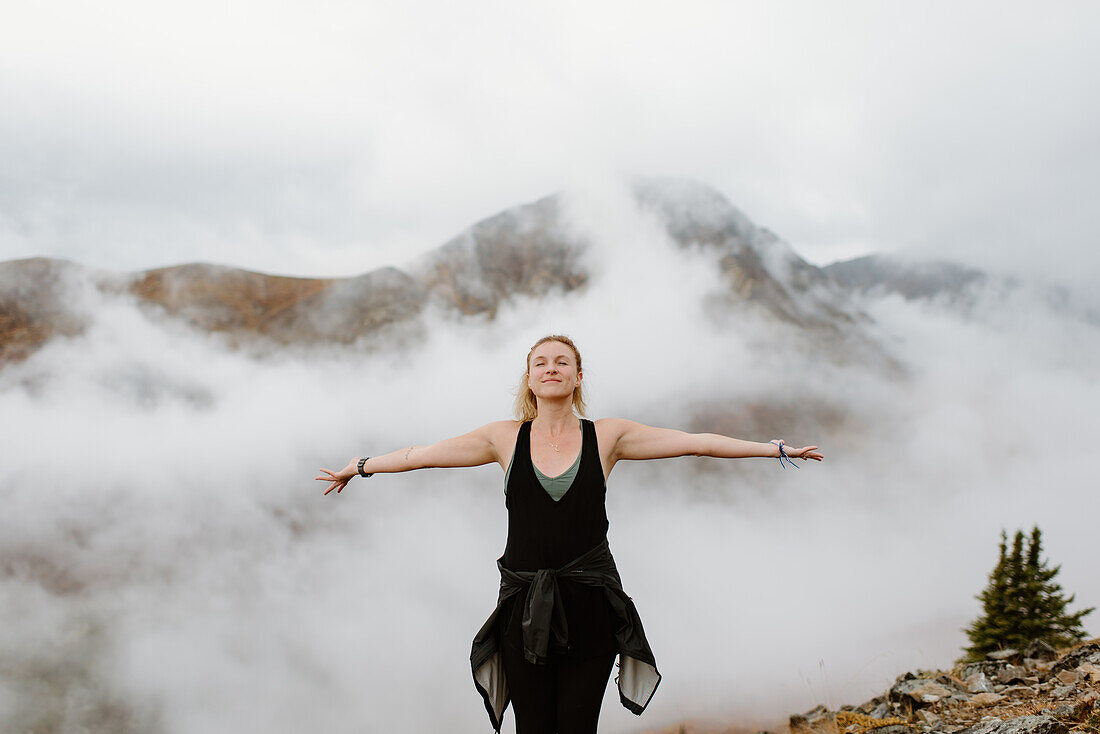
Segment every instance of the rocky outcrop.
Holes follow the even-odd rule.
[[[502,303],[518,295],[540,297],[555,291],[568,292],[584,287],[589,278],[580,261],[586,243],[568,231],[561,221],[561,204],[559,196],[551,196],[530,204],[508,210],[478,223],[431,253],[413,266],[414,275],[439,302],[466,315],[483,314],[493,317]]]
[[[948,262],[939,261],[910,263],[885,255],[869,255],[831,264],[824,268],[825,272],[843,286],[862,294],[879,294],[896,293],[908,300],[928,299],[942,297],[954,302],[970,302],[974,288],[985,284],[990,278],[982,271]]]
[[[647,179],[635,183],[635,195],[641,207],[658,216],[670,238],[682,248],[699,247],[715,251],[719,256],[719,268],[729,289],[722,299],[726,304],[743,303],[758,308],[773,318],[807,329],[836,334],[849,324],[869,321],[868,317],[853,305],[846,290],[824,270],[805,261],[786,243],[768,229],[757,226],[715,189],[692,181],[669,179]]]
[[[1100,731],[1100,644],[1096,641],[1066,651],[1059,657],[1048,654],[1049,646],[1031,644],[1024,653],[1014,650],[994,653],[989,660],[957,666],[949,671],[923,671],[903,674],[887,692],[857,706],[845,706],[834,712],[819,706],[808,712],[789,717],[790,734],[980,734],[1066,734],[1072,730],[1096,734]]]
[[[87,325],[87,317],[74,304],[73,291],[86,286],[85,269],[75,263],[45,258],[32,258],[0,263],[0,366],[7,362],[21,361],[56,336],[71,336],[81,333]]]

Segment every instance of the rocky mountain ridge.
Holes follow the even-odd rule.
[[[273,275],[199,262],[124,274],[90,268],[68,261],[40,257],[0,262],[0,365],[24,360],[51,339],[82,334],[91,319],[74,296],[84,288],[104,296],[131,298],[149,316],[184,323],[199,331],[218,335],[229,348],[248,347],[258,352],[322,344],[372,346],[417,341],[423,334],[423,313],[433,306],[458,318],[494,318],[502,306],[516,299],[584,291],[594,278],[584,256],[592,244],[569,220],[565,196],[557,193],[482,220],[404,268],[386,267],[348,278],[310,278]],[[656,217],[675,247],[708,252],[725,287],[719,292],[699,295],[712,311],[749,313],[800,329],[825,359],[841,362],[856,359],[895,368],[886,349],[869,337],[865,327],[873,321],[861,307],[866,299],[896,294],[908,299],[942,302],[966,315],[982,292],[1010,293],[1021,286],[1018,281],[995,278],[979,270],[946,262],[911,262],[876,254],[820,267],[808,263],[775,234],[754,224],[715,189],[690,180],[638,179],[630,190],[640,215]],[[1050,287],[1043,294],[1049,305],[1100,327],[1100,309],[1077,305],[1065,289]]]
[[[219,335],[230,348],[246,347],[274,349],[320,343],[371,346],[384,341],[415,341],[423,329],[422,316],[431,305],[458,318],[494,318],[502,305],[521,297],[538,299],[552,293],[582,292],[593,278],[584,256],[593,243],[569,221],[564,195],[558,194],[506,210],[479,222],[403,269],[388,267],[350,278],[302,278],[271,275],[201,262],[129,273],[95,270],[64,260],[33,258],[0,263],[0,365],[25,359],[52,338],[82,334],[90,319],[72,295],[84,288],[107,297],[129,297],[150,316],[184,323],[200,331]],[[719,293],[701,294],[713,310],[750,310],[765,319],[785,323],[810,335],[828,357],[842,360],[854,353],[871,360],[889,361],[883,350],[859,328],[869,321],[843,285],[823,269],[806,262],[772,232],[758,227],[713,188],[689,181],[644,180],[633,183],[632,193],[640,214],[658,218],[675,248],[704,250],[715,262],[725,288]]]

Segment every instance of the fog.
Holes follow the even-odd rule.
[[[1059,579],[1084,607],[1100,602],[1095,535],[1100,499],[1088,468],[1097,435],[1099,341],[1096,329],[1055,314],[1030,295],[987,299],[966,319],[942,305],[869,300],[870,332],[909,368],[907,378],[887,377],[872,365],[835,366],[808,353],[797,332],[747,317],[714,318],[702,302],[719,284],[710,255],[676,249],[652,222],[611,193],[572,200],[572,221],[590,237],[591,286],[577,293],[513,302],[491,321],[430,311],[422,319],[427,337],[415,347],[374,352],[325,347],[304,355],[256,359],[225,350],[218,340],[139,312],[133,303],[73,289],[95,321],[82,337],[55,340],[26,361],[0,370],[0,497],[0,722],[5,730],[213,733],[265,730],[489,732],[468,666],[471,639],[493,607],[506,531],[502,470],[496,465],[355,478],[342,493],[323,496],[317,467],[341,468],[350,458],[443,439],[508,416],[528,347],[543,333],[569,333],[581,348],[592,417],[621,416],[681,428],[700,405],[765,397],[782,402],[825,401],[858,418],[843,435],[781,435],[792,445],[818,444],[826,461],[783,470],[774,460],[677,459],[618,464],[609,480],[610,541],[627,591],[637,604],[664,679],[643,718],[626,712],[609,684],[601,721],[606,732],[640,732],[694,717],[765,726],[817,704],[857,703],[880,691],[905,669],[948,666],[959,654],[1002,529],[1042,527],[1049,559],[1064,566]]]

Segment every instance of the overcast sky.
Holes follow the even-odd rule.
[[[1100,207],[1094,206],[1100,167],[1100,5],[1093,2],[846,2],[462,2],[190,2],[22,3],[5,10],[0,44],[0,260],[44,254],[127,271],[190,261],[222,262],[278,274],[350,275],[408,259],[501,209],[608,175],[658,174],[696,178],[716,186],[759,225],[772,229],[812,262],[823,263],[872,251],[903,251],[1086,280],[1100,275]]]

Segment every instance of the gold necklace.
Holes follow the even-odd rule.
[[[560,453],[560,444],[556,444],[552,442],[547,439],[548,444],[551,446],[556,453]]]

